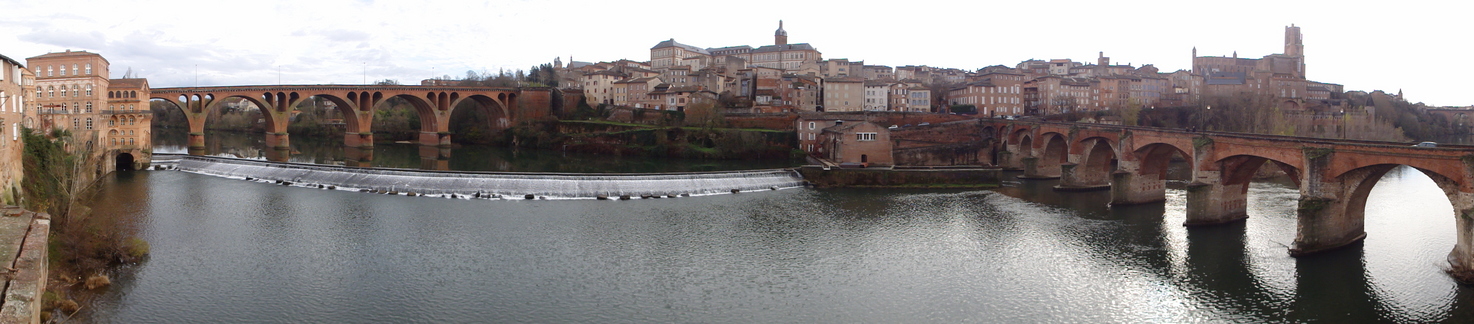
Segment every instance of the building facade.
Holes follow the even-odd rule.
[[[19,205],[22,194],[24,142],[21,138],[23,128],[27,128],[27,108],[30,95],[30,89],[34,87],[34,78],[25,66],[19,62],[0,54],[0,201],[7,205]]]

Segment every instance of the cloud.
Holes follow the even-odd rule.
[[[107,42],[104,34],[98,31],[77,31],[65,28],[47,28],[43,27],[34,29],[28,33],[16,37],[21,40],[41,44],[73,49],[77,49],[98,50],[104,48]]]
[[[364,41],[368,40],[370,35],[364,31],[346,30],[339,29],[337,30],[329,30],[319,33],[328,40],[340,42],[347,42]]]

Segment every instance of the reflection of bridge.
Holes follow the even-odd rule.
[[[550,114],[551,91],[546,88],[505,88],[442,86],[360,85],[281,85],[277,86],[244,86],[151,88],[151,98],[168,101],[181,108],[188,119],[190,132],[189,145],[192,150],[204,147],[204,120],[211,109],[219,109],[225,98],[241,98],[259,107],[265,120],[268,147],[286,149],[289,143],[287,129],[291,113],[296,105],[312,97],[319,97],[332,102],[343,116],[346,128],[345,145],[352,147],[373,146],[372,125],[375,108],[392,98],[401,98],[415,108],[420,120],[420,143],[426,145],[449,145],[451,117],[454,109],[463,102],[474,102],[489,118],[488,130],[503,130],[516,122]]]
[[[1164,201],[1166,168],[1173,156],[1179,155],[1193,164],[1193,180],[1187,187],[1187,225],[1226,223],[1245,219],[1248,183],[1263,164],[1272,163],[1289,175],[1300,189],[1298,232],[1290,254],[1301,255],[1337,248],[1364,239],[1364,209],[1370,190],[1387,171],[1401,164],[1423,171],[1441,187],[1454,207],[1457,225],[1457,243],[1448,259],[1456,276],[1466,281],[1474,278],[1474,199],[1474,146],[1411,147],[1407,144],[1230,133],[1198,132],[1091,124],[983,121],[983,134],[994,141],[1000,166],[1024,169],[1024,178],[1060,178],[1059,190],[1111,189],[1113,205]]]

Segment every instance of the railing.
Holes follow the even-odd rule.
[[[103,114],[152,114],[152,110],[101,110],[100,112]]]

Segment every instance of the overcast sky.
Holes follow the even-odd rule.
[[[1474,30],[1467,16],[1473,6],[1467,1],[1322,1],[1213,1],[1110,2],[1096,1],[683,1],[374,1],[370,0],[222,1],[0,1],[5,18],[0,20],[0,54],[19,59],[69,49],[99,52],[111,61],[113,78],[130,69],[157,87],[207,85],[290,84],[357,84],[391,78],[410,85],[436,75],[464,76],[467,70],[525,69],[560,57],[566,61],[649,60],[649,48],[666,38],[701,47],[771,44],[778,20],[784,20],[790,43],[811,43],[827,58],[846,58],[882,65],[927,65],[971,70],[997,64],[1012,66],[1023,60],[1065,58],[1093,63],[1100,50],[1119,64],[1153,64],[1164,72],[1189,68],[1194,45],[1200,55],[1254,57],[1283,52],[1283,27],[1292,24],[1302,27],[1309,79],[1346,85],[1346,90],[1404,90],[1410,101],[1460,107],[1474,104],[1474,91],[1469,90],[1474,66],[1456,61],[1474,52]]]

